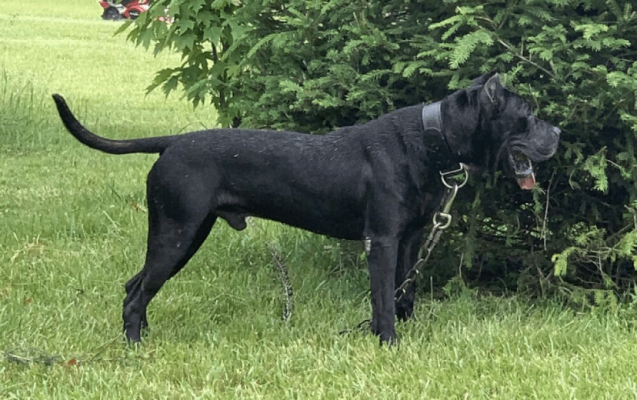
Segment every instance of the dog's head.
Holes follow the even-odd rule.
[[[559,143],[560,129],[536,117],[530,104],[517,94],[503,86],[497,73],[490,73],[476,79],[471,89],[478,91],[479,116],[478,121],[478,134],[474,138],[490,143],[474,144],[485,149],[488,154],[485,160],[490,168],[494,168],[499,162],[504,162],[506,171],[514,175],[521,189],[532,189],[535,184],[535,177],[534,164],[549,159],[555,152]]]

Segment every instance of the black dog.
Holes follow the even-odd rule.
[[[184,267],[206,238],[217,218],[224,218],[234,229],[244,230],[247,216],[257,216],[337,238],[366,241],[369,246],[368,262],[370,271],[373,332],[380,336],[381,343],[395,341],[395,316],[403,320],[411,316],[414,299],[414,288],[395,305],[394,292],[416,260],[424,229],[438,205],[444,189],[439,177],[441,171],[457,168],[459,162],[493,170],[502,159],[516,175],[521,188],[531,189],[535,182],[532,163],[549,159],[557,149],[560,130],[534,116],[530,105],[516,94],[502,86],[498,74],[491,73],[478,78],[470,88],[455,92],[438,103],[406,107],[364,124],[343,128],[323,136],[260,130],[218,129],[171,136],[119,141],[105,139],[90,132],[77,121],[60,95],[53,96],[64,125],[81,142],[90,147],[110,154],[157,153],[161,155],[150,171],[147,181],[149,225],[146,261],[143,269],[127,283],[123,311],[124,326],[128,340],[139,341],[141,329],[147,326],[147,305],[166,281]]]

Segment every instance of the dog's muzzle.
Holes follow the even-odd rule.
[[[535,178],[534,163],[545,161],[552,157],[556,151],[559,141],[561,130],[539,119],[534,119],[533,126],[531,130],[532,134],[530,139],[512,141],[508,147],[508,162],[514,173],[519,186],[523,189],[528,190],[532,189],[535,185]]]
[[[532,189],[535,185],[535,176],[533,164],[530,158],[520,151],[513,151],[509,153],[509,161],[513,169],[520,188],[527,190]]]

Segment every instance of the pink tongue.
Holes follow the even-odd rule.
[[[530,174],[523,178],[517,178],[518,183],[521,188],[524,189],[529,190],[533,188],[535,184],[535,181],[534,174]]]

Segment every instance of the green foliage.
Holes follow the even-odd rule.
[[[129,34],[134,41],[157,50],[174,49],[182,53],[182,64],[159,72],[151,89],[160,85],[167,94],[182,84],[193,104],[211,101],[220,113],[222,124],[286,129],[317,133],[368,120],[399,107],[440,99],[453,89],[465,87],[474,76],[496,69],[506,77],[507,84],[531,101],[540,117],[560,125],[564,135],[558,156],[540,167],[541,188],[522,194],[510,178],[476,179],[473,190],[465,191],[456,214],[466,216],[437,252],[438,265],[432,273],[443,282],[452,274],[450,264],[467,268],[465,279],[503,283],[513,289],[520,274],[536,271],[538,277],[555,277],[586,288],[624,289],[632,285],[637,260],[634,252],[637,239],[635,216],[637,162],[634,145],[637,132],[637,13],[630,0],[498,0],[490,2],[467,0],[424,1],[316,0],[267,0],[248,2],[201,0],[159,0]],[[176,22],[170,26],[156,19],[166,11]]]

